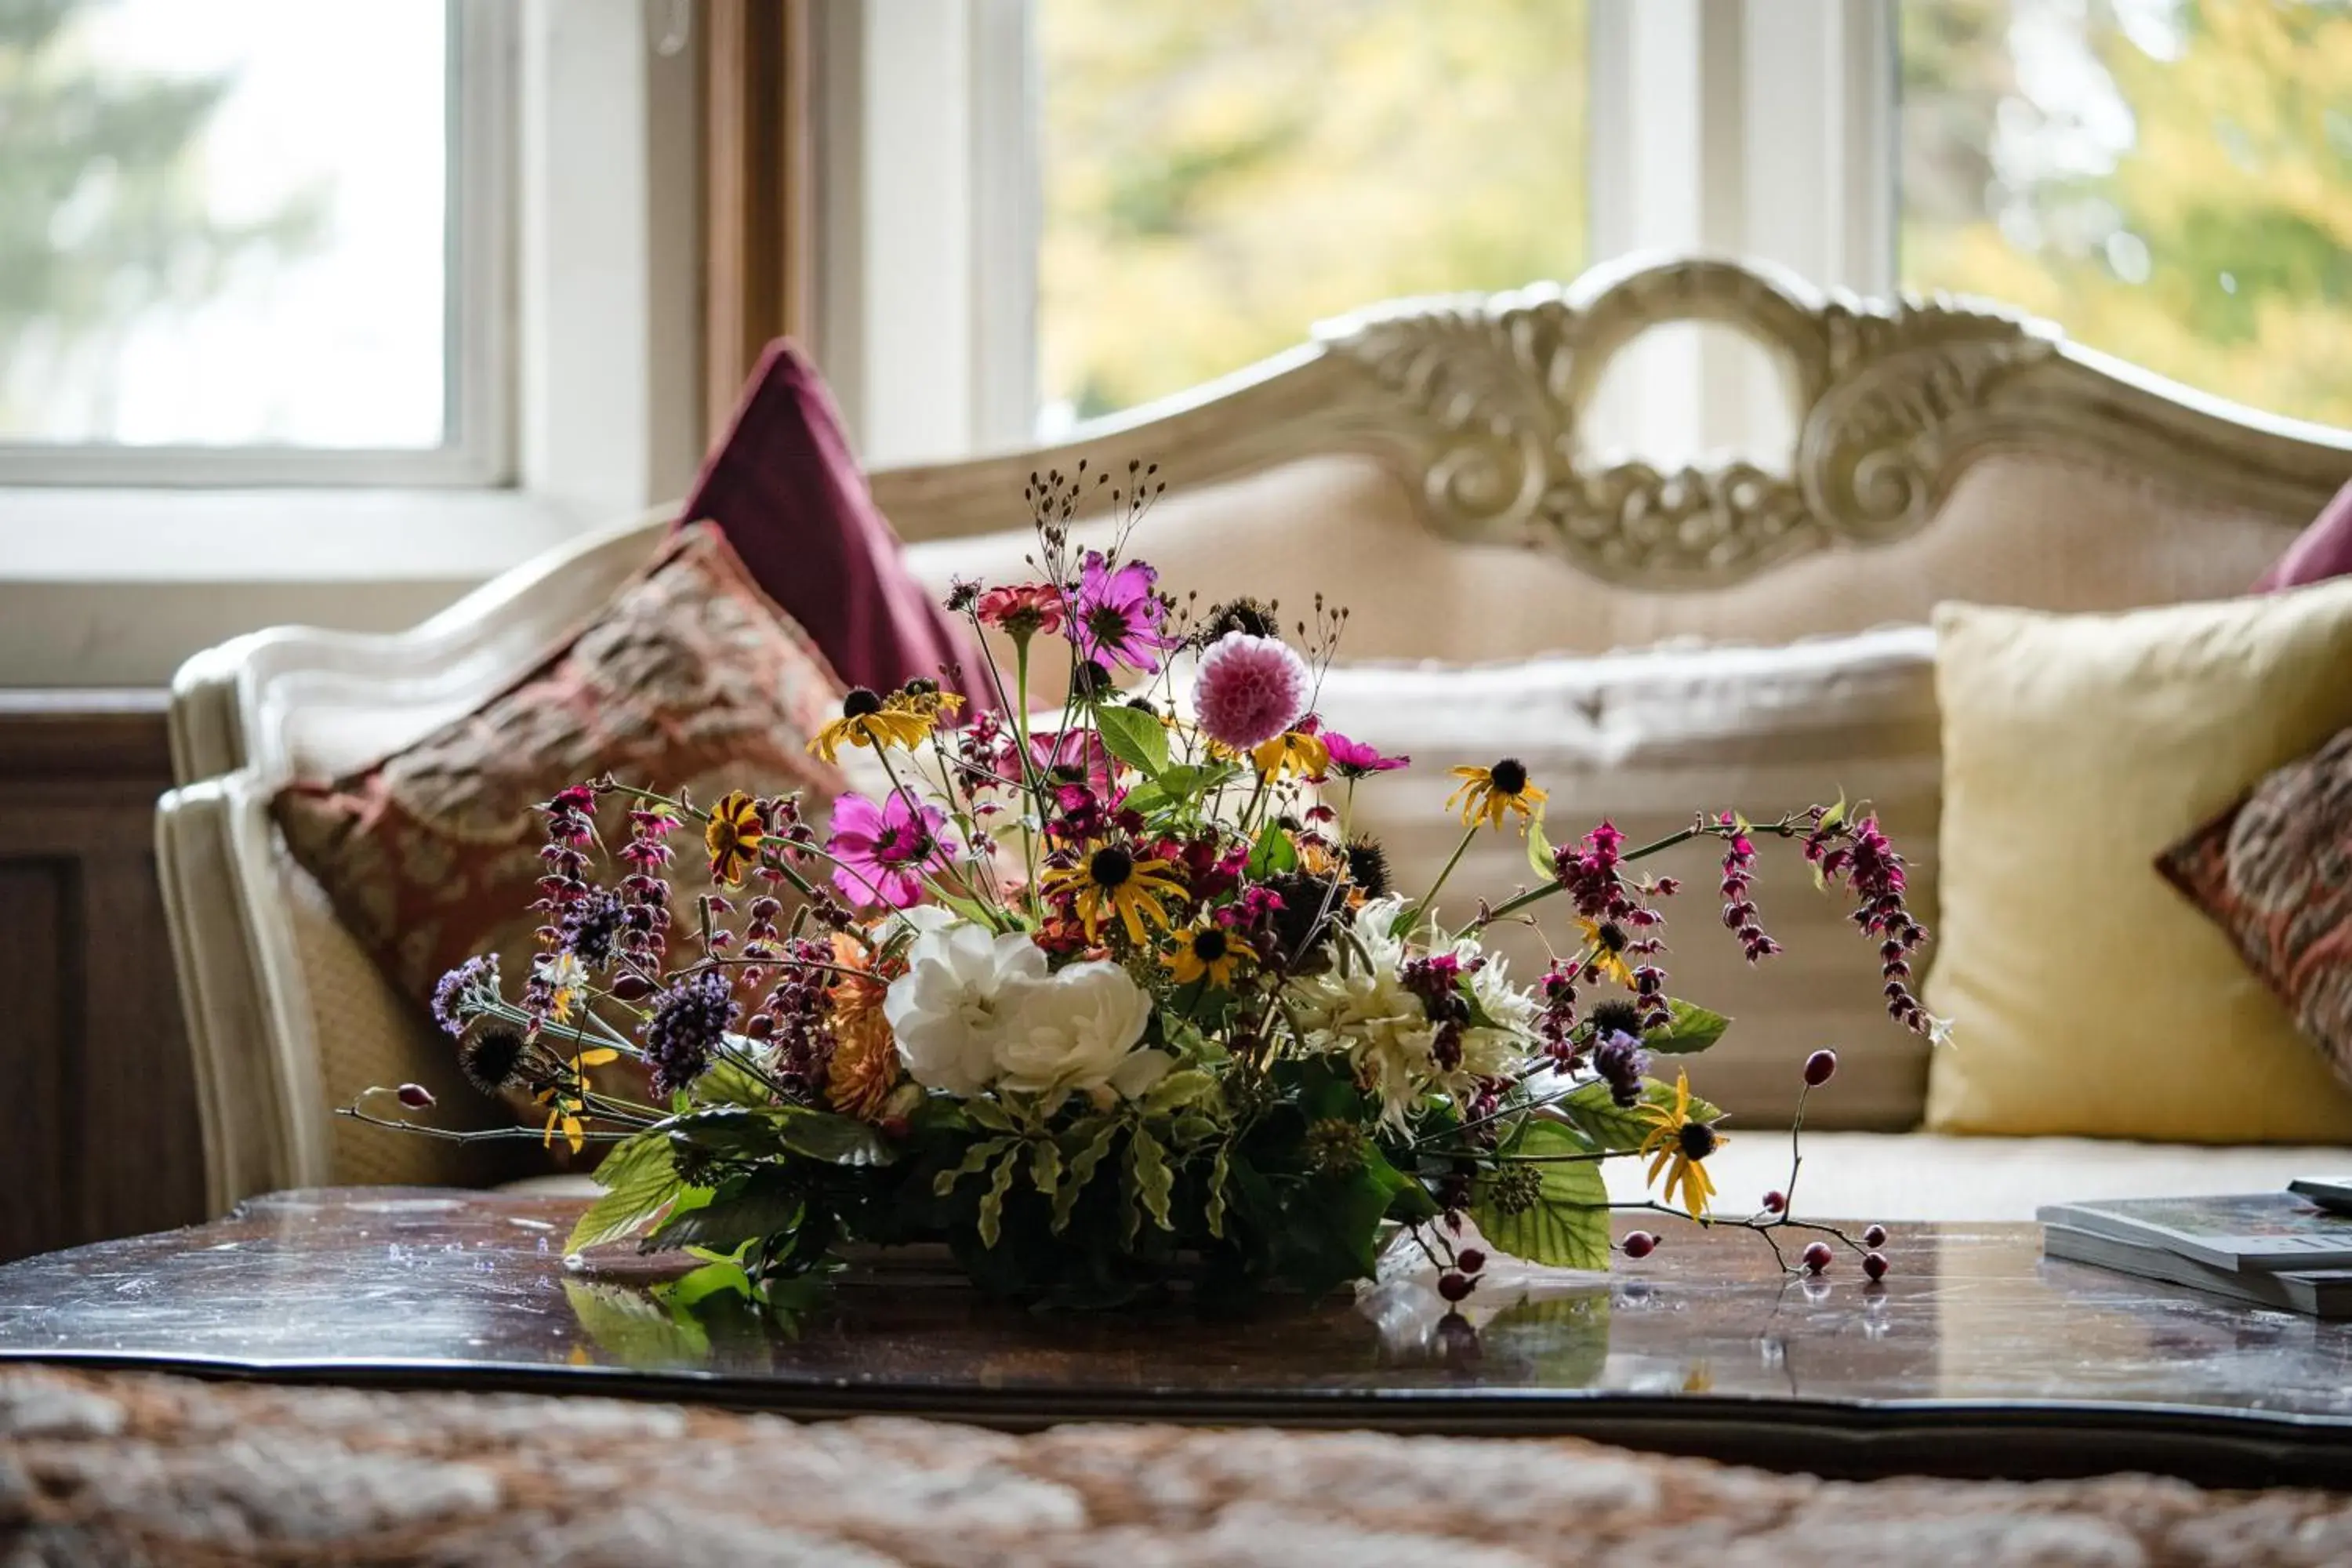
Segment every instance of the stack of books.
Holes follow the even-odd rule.
[[[2230,1196],[2122,1200],[2044,1206],[2036,1215],[2044,1226],[2044,1256],[2085,1263],[2322,1319],[2352,1318],[2352,1216],[2331,1212],[2289,1191]]]

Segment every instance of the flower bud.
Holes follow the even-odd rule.
[[[399,1102],[404,1107],[414,1110],[428,1109],[436,1103],[436,1098],[429,1089],[417,1083],[408,1082],[399,1086],[396,1092]]]
[[[1807,1059],[1803,1068],[1803,1079],[1807,1086],[1818,1088],[1831,1080],[1837,1069],[1838,1058],[1834,1050],[1824,1048],[1814,1051]]]
[[[653,994],[656,988],[653,983],[642,975],[635,973],[627,973],[618,976],[612,982],[611,992],[618,999],[625,1002],[641,1001]]]

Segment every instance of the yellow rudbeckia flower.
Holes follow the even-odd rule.
[[[1502,827],[1507,813],[1515,812],[1527,823],[1532,823],[1537,814],[1536,808],[1548,799],[1548,792],[1531,784],[1525,765],[1515,758],[1504,758],[1487,768],[1457,766],[1450,772],[1464,781],[1446,800],[1448,810],[1460,802],[1464,826],[1472,826],[1483,817],[1490,827]]]
[[[1306,778],[1322,774],[1329,765],[1328,745],[1318,735],[1304,731],[1290,729],[1254,748],[1250,754],[1257,771],[1271,782],[1291,773]]]
[[[933,731],[941,713],[961,703],[961,699],[933,689],[914,693],[900,690],[884,698],[863,687],[851,689],[844,699],[841,716],[824,725],[808,743],[808,750],[825,763],[835,763],[842,744],[862,747],[913,749]]]
[[[765,826],[751,796],[740,790],[729,793],[713,806],[705,835],[709,859],[709,871],[713,881],[730,887],[740,882],[750,864],[756,858]]]
[[[1660,1193],[1668,1203],[1675,1202],[1679,1192],[1681,1204],[1693,1218],[1704,1217],[1716,1190],[1703,1162],[1727,1141],[1708,1122],[1691,1118],[1687,1074],[1679,1072],[1672,1107],[1644,1102],[1633,1113],[1652,1126],[1639,1151],[1639,1156],[1651,1160],[1646,1179],[1654,1187],[1664,1175]]]
[[[1183,895],[1183,885],[1168,876],[1171,863],[1159,858],[1138,859],[1130,851],[1116,845],[1097,849],[1076,866],[1048,870],[1040,880],[1045,892],[1052,897],[1075,896],[1076,910],[1090,939],[1097,938],[1106,921],[1115,915],[1123,924],[1131,942],[1139,947],[1148,941],[1147,922],[1166,930],[1173,923],[1160,900]]]
[[[1203,982],[1219,988],[1230,988],[1237,963],[1256,957],[1253,949],[1241,939],[1220,926],[1208,925],[1178,933],[1171,946],[1162,952],[1161,963],[1180,986]]]

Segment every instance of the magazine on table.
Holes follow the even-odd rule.
[[[2235,1195],[2113,1200],[2043,1206],[2035,1216],[2046,1226],[2086,1232],[2139,1247],[2156,1248],[2221,1269],[2233,1271],[2330,1270],[2352,1268],[2352,1217],[2335,1214],[2294,1193],[2275,1191]]]
[[[2049,1258],[2088,1264],[2141,1278],[2193,1288],[2252,1304],[2289,1310],[2325,1320],[2352,1319],[2352,1270],[2236,1270],[2212,1266],[2166,1249],[2117,1239],[2066,1225],[2044,1223],[2044,1252]]]

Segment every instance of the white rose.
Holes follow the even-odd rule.
[[[992,935],[978,924],[964,922],[922,932],[908,948],[907,972],[889,984],[882,1005],[910,1077],[922,1085],[968,1098],[985,1089],[994,1074],[999,1039],[1018,1022],[1026,992],[1047,983],[1046,957],[1025,933]]]
[[[1152,1009],[1148,994],[1117,963],[1091,960],[1069,965],[1045,984],[1024,989],[1019,1014],[996,1037],[995,1058],[1002,1087],[1039,1095],[1075,1090],[1099,1095],[1108,1089],[1130,1096],[1139,1094],[1166,1071],[1171,1061],[1163,1052],[1134,1050],[1145,1032]]]

